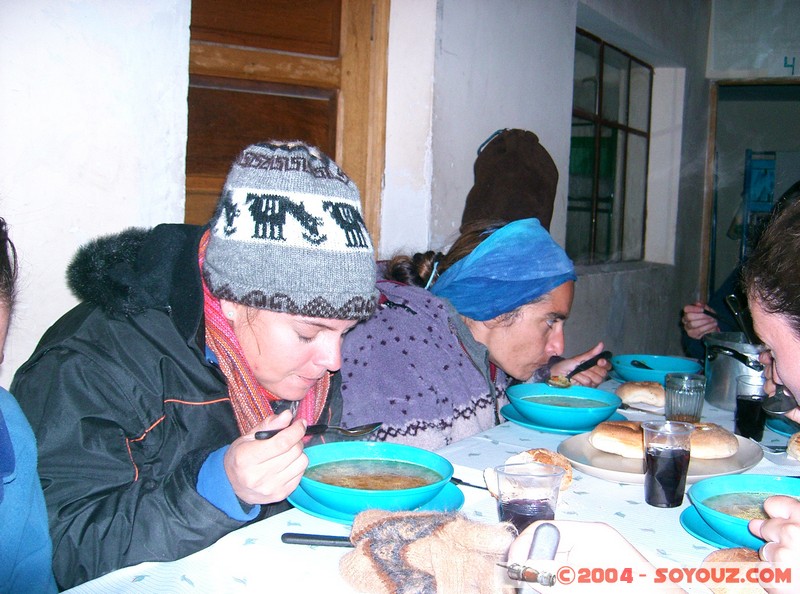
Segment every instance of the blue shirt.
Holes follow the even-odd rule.
[[[2,485],[0,496],[0,577],[0,593],[32,592],[43,593],[57,592],[52,570],[52,548],[44,499],[37,470],[37,454],[35,437],[27,420],[12,395],[0,387],[0,478]]]

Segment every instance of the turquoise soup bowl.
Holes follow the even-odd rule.
[[[763,493],[787,495],[800,498],[800,479],[789,477],[752,474],[736,474],[709,478],[699,481],[691,486],[687,492],[688,498],[702,519],[718,534],[741,546],[757,549],[764,545],[764,541],[748,531],[748,520],[713,509],[705,504],[709,498],[716,495],[746,493]],[[741,501],[741,498],[734,497],[734,499]]]
[[[702,366],[699,362],[686,358],[662,355],[629,354],[613,356],[611,360],[614,371],[625,381],[650,381],[664,384],[666,374],[671,373],[696,373],[701,372]],[[652,370],[635,367],[630,363],[635,360],[643,363],[652,368]]]
[[[571,386],[567,388],[559,388],[550,386],[545,383],[531,383],[529,384],[517,384],[508,388],[506,392],[510,402],[519,414],[532,423],[540,426],[565,430],[590,430],[613,415],[621,403],[620,398],[613,394],[602,390],[580,386]],[[580,406],[566,406],[549,403],[541,397],[555,397],[580,400]],[[589,406],[584,405],[591,402]]]
[[[368,509],[379,509],[391,511],[409,511],[426,504],[439,494],[452,477],[454,469],[450,462],[438,454],[416,447],[400,444],[363,441],[365,442],[340,442],[321,444],[304,449],[309,459],[309,466],[298,487],[304,490],[307,495],[327,508],[346,514],[356,514]],[[367,489],[337,486],[309,478],[307,474],[312,467],[325,463],[345,460],[375,460],[405,462],[432,470],[440,478],[431,484],[409,488],[388,490],[384,489]]]

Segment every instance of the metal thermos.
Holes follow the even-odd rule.
[[[760,376],[763,371],[763,366],[758,360],[759,355],[764,349],[763,345],[748,342],[744,333],[738,332],[709,333],[702,338],[705,345],[705,365],[706,385],[705,398],[707,402],[724,410],[735,411],[736,405],[736,380],[738,376]]]

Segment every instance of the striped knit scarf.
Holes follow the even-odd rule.
[[[219,300],[211,294],[203,278],[205,326],[206,344],[216,356],[221,370],[227,380],[229,394],[239,428],[243,435],[250,432],[252,428],[266,418],[274,414],[271,402],[280,401],[279,397],[271,393],[258,383],[248,364],[230,324],[224,317]],[[305,418],[309,425],[317,422],[325,405],[330,385],[330,374],[327,373],[312,387],[301,401],[297,410],[296,417]],[[201,241],[199,249],[199,264],[202,271],[210,231],[206,231]]]

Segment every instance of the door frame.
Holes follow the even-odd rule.
[[[331,58],[233,46],[201,41],[190,41],[189,69],[191,74],[294,85],[306,85],[335,91],[337,95],[336,149],[334,159],[355,182],[360,190],[364,219],[376,250],[380,240],[380,218],[385,160],[387,73],[390,0],[342,0],[342,12],[339,56]],[[192,184],[202,192],[203,180],[187,180],[187,193],[193,191]]]
[[[800,80],[792,77],[777,77],[775,78],[729,79],[710,80],[709,93],[709,128],[707,142],[701,239],[701,255],[698,284],[700,288],[700,298],[704,300],[708,298],[714,272],[716,225],[715,210],[717,156],[716,152],[717,144],[717,125],[719,86],[765,86],[800,85]]]

